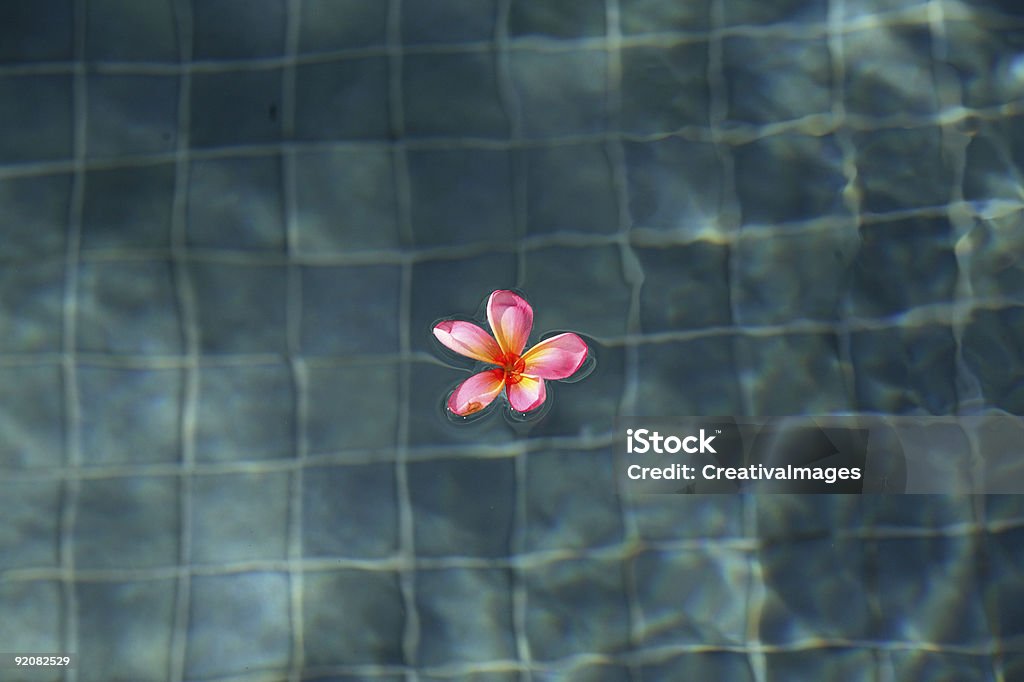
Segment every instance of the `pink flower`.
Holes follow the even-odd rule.
[[[542,341],[524,352],[533,324],[533,309],[524,299],[512,291],[498,290],[490,294],[487,304],[487,319],[494,336],[474,323],[456,320],[446,320],[434,325],[433,334],[444,346],[461,355],[496,367],[475,374],[457,386],[447,401],[447,408],[457,416],[467,416],[485,409],[504,389],[510,406],[518,412],[527,413],[540,407],[546,400],[545,380],[566,379],[580,369],[588,355],[588,346],[577,334],[562,333]]]

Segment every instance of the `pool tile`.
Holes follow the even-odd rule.
[[[193,148],[205,148],[244,145],[272,144],[281,141],[281,125],[282,69],[263,69],[261,70],[199,72],[192,76],[190,143]],[[301,118],[301,113],[296,119],[297,131]],[[300,96],[300,113],[302,101]]]
[[[846,110],[851,114],[867,116],[932,116],[938,112],[939,104],[933,73],[931,31],[926,21],[911,25],[887,27],[882,35],[876,28],[846,32],[843,37],[843,52],[845,67],[844,93]],[[895,134],[904,134],[904,130],[896,130]]]
[[[724,86],[727,92],[728,109],[727,118],[731,121],[754,125],[793,120],[816,114],[828,114],[831,110],[832,65],[826,37],[799,40],[788,38],[736,36],[724,38],[722,49]]]
[[[857,408],[862,411],[879,413],[948,415],[957,412],[958,400],[956,388],[956,344],[952,328],[936,325],[915,327],[898,327],[857,332],[850,335],[850,349],[854,372]]]
[[[390,135],[388,92],[389,74],[387,57],[363,57],[297,65],[296,70],[295,137],[305,141],[385,139]]]
[[[427,43],[454,44],[470,42],[489,42],[493,39],[495,31],[495,22],[498,15],[498,4],[496,0],[479,0],[469,3],[458,0],[436,0],[430,3],[410,3],[403,6],[401,13],[402,41],[404,45],[414,45]]]
[[[1009,306],[993,310],[979,309],[973,311],[964,331],[962,342],[962,351],[966,365],[977,377],[984,395],[989,405],[1017,415],[1024,414],[1024,389],[1020,383],[1019,371],[1024,353],[1024,306]]]
[[[0,100],[6,103],[0,111],[0,164],[6,164],[67,159],[72,156],[72,78],[66,75],[33,75],[0,75]]]
[[[405,664],[403,653],[403,638],[406,616],[399,575],[389,571],[338,570],[329,572],[306,572],[303,579],[304,654],[306,664],[312,668],[356,665],[401,666]]]
[[[339,255],[361,250],[398,248],[403,245],[399,229],[394,165],[391,152],[384,149],[355,148],[340,150],[299,152],[295,157],[297,231],[296,250],[305,255]]]
[[[0,352],[30,353],[47,352],[56,352],[61,348],[63,325],[63,299],[65,265],[58,261],[44,261],[36,263],[18,263],[0,264]]]
[[[104,353],[176,354],[184,349],[171,263],[163,261],[97,261],[82,263],[79,267],[77,345],[79,351]]]
[[[877,540],[877,586],[882,623],[879,638],[891,641],[917,643],[926,642],[934,645],[985,646],[992,640],[978,582],[977,536],[913,537]]]
[[[283,55],[285,46],[286,0],[220,0],[216,2],[198,2],[193,4],[193,57],[198,60],[267,58]]]
[[[105,158],[138,155],[168,154],[174,151],[177,142],[178,122],[179,78],[175,76],[90,74],[87,78],[87,155],[91,158]],[[120,192],[121,196],[130,196],[129,192]]]
[[[191,578],[190,618],[184,674],[191,679],[223,676],[242,675],[254,669],[286,669],[289,663],[291,636],[289,625],[289,581],[286,573],[255,572],[227,575],[202,575]]]
[[[852,222],[848,226],[809,229],[788,233],[774,233],[745,227],[736,244],[734,253],[737,260],[734,300],[737,324],[745,326],[783,325],[806,320],[834,322],[844,317],[852,266],[856,261],[861,241]]]
[[[589,551],[621,542],[624,536],[621,501],[617,496],[612,457],[610,450],[554,450],[531,453],[527,458],[526,495],[526,526],[524,534],[524,550],[528,552],[549,551]]]
[[[14,469],[57,467],[63,463],[65,446],[64,425],[65,414],[64,399],[64,384],[60,365],[37,364],[20,366],[0,367],[0,467]]]
[[[734,346],[736,342],[731,335],[692,339],[688,341],[648,344],[639,347],[638,380],[636,406],[637,416],[692,415],[725,415],[742,413],[738,380],[739,374]]]
[[[650,633],[645,639],[644,646],[692,646],[729,647],[742,646],[746,640],[748,591],[751,577],[749,555],[737,550],[708,548],[704,550],[646,551],[634,558],[634,573],[637,586],[637,603],[645,623],[650,625]]]
[[[242,461],[286,458],[294,456],[294,400],[292,379],[288,366],[279,364],[224,366],[204,366],[200,372],[195,445],[197,459],[204,461]]]
[[[286,348],[286,267],[274,265],[254,265],[207,261],[193,261],[190,266],[191,283],[194,289],[201,352],[215,354],[260,353],[283,353]]]
[[[855,315],[874,317],[903,314],[917,307],[931,304],[952,303],[955,294],[958,272],[957,260],[954,252],[954,233],[948,218],[911,218],[862,226],[860,230],[860,248],[852,264],[850,285],[852,310]]]
[[[710,93],[706,81],[708,53],[708,44],[702,41],[666,47],[641,46],[625,47],[622,51],[622,125],[624,130],[636,134],[653,134],[666,133],[686,127],[708,128],[709,124]]]
[[[191,162],[189,173],[188,206],[186,233],[188,244],[196,247],[236,251],[261,250],[282,252],[285,247],[285,220],[282,194],[283,182],[280,156],[197,160]]]
[[[862,194],[862,209],[866,212],[880,214],[911,209],[931,207],[945,207],[950,203],[954,176],[954,170],[948,155],[943,153],[941,131],[937,126],[919,128],[856,132],[852,135],[856,153],[859,183]]]
[[[171,0],[158,0],[154,2],[140,3],[134,0],[90,0],[86,5],[86,32],[85,51],[87,59],[105,61],[177,62],[180,58],[179,51],[179,26],[175,3]],[[50,12],[53,18],[66,16],[61,12]],[[66,15],[69,20],[73,18],[73,12],[69,9]],[[48,26],[47,31],[54,30]]]
[[[620,5],[621,24],[622,32],[627,35],[685,31],[690,32],[705,32],[710,26],[710,12],[711,2],[707,0],[699,0],[683,3],[667,3],[662,0],[621,0]]]
[[[399,365],[377,364],[328,366],[312,365],[307,367],[306,403],[307,407],[306,437],[310,452],[316,454],[335,453],[355,449],[390,451],[397,446],[398,415],[400,410],[399,391]]]
[[[657,247],[633,247],[645,276],[640,295],[640,318],[643,332],[652,333],[727,326],[731,324],[730,299],[729,246],[706,240],[699,240],[684,245]]]
[[[810,650],[787,652],[773,652],[766,657],[766,681],[771,682],[783,682],[796,679],[814,679],[847,680],[861,682],[880,682],[886,679],[883,666],[879,664],[877,655],[871,649],[840,648],[830,649],[816,646]],[[896,679],[928,679],[908,677],[897,676]]]
[[[552,661],[583,653],[613,655],[629,650],[630,645],[629,624],[630,620],[622,564],[615,560],[574,559],[546,564],[523,571],[529,607],[526,616],[526,633],[533,659],[543,661]],[[572,637],[564,636],[571,631]]]
[[[830,537],[811,539],[794,539],[792,535],[765,546],[760,553],[761,572],[764,582],[764,599],[760,606],[759,639],[767,644],[783,647],[807,643],[816,639],[850,641],[864,641],[878,636],[870,606],[871,552],[861,540]],[[814,675],[815,679],[847,679],[845,675],[825,676]]]
[[[5,581],[0,584],[0,610],[6,617],[0,621],[0,639],[12,653],[18,651],[26,653],[60,652],[63,638],[64,621],[67,617],[62,606],[61,582],[42,580],[26,581]],[[61,680],[64,676],[59,674],[55,677],[34,676],[30,680]]]
[[[619,229],[619,209],[612,164],[605,146],[598,143],[583,143],[531,148],[525,151],[526,161],[526,207],[527,231],[531,235],[557,232],[610,233]]]
[[[386,32],[389,10],[389,5],[378,0],[301,0],[299,47],[301,53],[331,52],[352,48],[384,45],[386,41]]]
[[[0,571],[23,569],[56,568],[59,563],[59,531],[62,485],[58,480],[0,480],[0,499],[4,500],[6,507],[4,525],[0,533]]]
[[[310,266],[302,269],[301,345],[304,352],[313,355],[329,355],[363,353],[369,354],[394,353],[399,350],[399,311],[401,271],[398,265],[368,265],[364,266]]]
[[[750,384],[750,408],[753,415],[824,414],[850,410],[853,388],[846,385],[839,352],[839,340],[833,333],[793,333],[767,336],[743,336],[738,339],[737,352],[742,375],[752,377]]]
[[[487,663],[495,661],[516,659],[516,648],[513,630],[512,591],[510,573],[503,569],[448,568],[440,570],[419,570],[416,575],[416,606],[420,621],[421,633],[416,660],[427,667],[464,663]]]
[[[179,496],[179,480],[172,476],[133,476],[82,480],[80,486],[74,535],[74,562],[78,569],[135,569],[162,568],[175,565],[179,559],[180,515]]]
[[[722,195],[723,172],[718,154],[712,144],[672,137],[648,142],[625,142],[631,217],[635,226],[676,233],[681,236],[694,237],[718,222]]]
[[[73,22],[74,12],[72,0],[58,0],[44,5],[32,0],[10,0],[4,4],[0,14],[0,63],[71,60],[73,53]]]
[[[644,679],[715,680],[730,680],[730,682],[755,682],[755,677],[751,667],[749,655],[743,652],[713,651],[688,653],[662,661],[647,664],[642,667]]]
[[[33,260],[44,257],[58,257],[64,254],[68,232],[69,208],[72,180],[71,174],[60,173],[51,175],[5,178],[0,180],[0,219],[5,225],[4,255],[11,260]]]
[[[305,470],[303,485],[303,556],[307,558],[326,557],[340,557],[354,559],[384,559],[398,551],[398,506],[394,466],[391,462],[355,465],[310,467]]]
[[[791,134],[782,134],[763,138],[735,147],[733,151],[737,193],[744,223],[772,228],[781,223],[833,218],[850,219],[850,214],[843,203],[842,194],[847,181],[842,170],[843,161],[842,154],[834,135],[818,136]],[[773,172],[772,168],[786,168],[786,173]]]
[[[606,7],[600,3],[552,3],[545,0],[518,0],[511,3],[508,28],[510,36],[533,36],[538,35],[556,38],[568,38],[602,37],[606,34]]]
[[[523,132],[526,137],[546,139],[559,136],[593,134],[605,131],[607,126],[607,53],[603,50],[580,49],[569,52],[548,52],[517,50],[510,55],[510,66],[513,83],[518,94],[522,115]]]
[[[505,557],[511,553],[516,487],[514,462],[511,458],[491,459],[473,459],[468,458],[424,461],[411,463],[408,468],[409,486],[417,554],[426,557],[442,557],[463,556],[487,558]]]
[[[81,247],[84,251],[109,249],[169,249],[175,186],[175,167],[172,163],[134,168],[119,168],[88,171],[85,176],[85,195],[82,215],[81,236]]]
[[[113,670],[121,678],[141,682],[161,682],[170,666],[177,586],[174,579],[113,582],[86,582],[76,585],[80,653],[75,663],[79,680],[83,682],[107,682]]]
[[[724,13],[724,26],[740,26],[783,24],[806,26],[804,25],[824,24],[827,20],[827,15],[829,6],[827,0],[783,0],[771,3],[727,3],[723,5]]]
[[[250,473],[238,473],[194,476],[192,483],[192,497],[191,560],[196,563],[211,564],[264,560],[282,560],[287,557],[290,507],[290,474],[286,472]]]
[[[405,134],[415,137],[425,136],[507,138],[509,131],[509,122],[502,102],[496,77],[496,66],[491,51],[436,54],[414,54],[404,57],[402,71]]]
[[[181,457],[181,407],[184,391],[184,378],[182,370],[177,368],[157,369],[119,368],[79,364],[77,371],[82,459],[84,466],[175,462]]]
[[[411,150],[408,154],[408,169],[411,188],[411,213],[415,245],[419,247],[438,247],[463,246],[489,242],[506,243],[515,238],[512,201],[511,159],[508,152],[488,149]]]

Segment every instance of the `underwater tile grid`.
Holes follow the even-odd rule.
[[[77,653],[74,670],[25,672],[0,666],[0,680],[225,682],[447,680],[1024,681],[1024,502],[1021,497],[616,497],[611,430],[615,416],[1024,413],[1024,12],[1010,0],[748,0],[556,2],[549,0],[7,0],[0,5],[0,501],[0,650]],[[453,314],[472,315],[492,289],[522,289],[536,309],[536,332],[570,329],[590,339],[598,367],[584,382],[560,386],[544,419],[511,427],[496,414],[460,429],[442,415],[442,399],[462,375],[436,356],[430,325]]]

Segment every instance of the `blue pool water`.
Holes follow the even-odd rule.
[[[0,554],[0,651],[77,653],[77,667],[64,671],[0,669],[0,680],[231,682],[390,680],[1024,681],[1024,504],[1019,497],[616,496],[612,465],[613,421],[620,416],[865,414],[1024,414],[1024,13],[1001,0],[698,0],[209,0],[8,0],[0,6]],[[584,382],[560,385],[544,419],[510,425],[496,414],[460,428],[442,414],[440,401],[463,374],[440,359],[429,330],[437,319],[473,314],[492,289],[521,289],[535,307],[536,333],[571,329],[589,338],[598,365]]]

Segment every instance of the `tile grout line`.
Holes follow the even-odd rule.
[[[301,316],[303,304],[302,269],[293,258],[300,250],[297,198],[296,151],[286,145],[281,154],[282,197],[284,213],[287,260],[286,328],[287,336],[287,353],[291,372],[294,407],[293,440],[295,467],[290,476],[289,507],[288,572],[290,592],[291,654],[288,676],[288,682],[301,682],[305,665],[305,617],[304,613],[303,516],[305,465],[308,452],[308,373],[302,350],[302,327]],[[297,103],[296,94],[296,56],[298,52],[301,27],[301,0],[287,0],[285,32],[285,66],[282,73],[282,141],[289,142],[294,138]]]
[[[630,301],[625,322],[627,334],[631,337],[641,336],[640,300],[645,276],[631,242],[633,219],[630,206],[628,170],[622,132],[622,89],[623,71],[622,62],[623,40],[621,21],[621,6],[619,0],[605,0],[605,41],[607,45],[606,122],[610,134],[605,145],[606,155],[610,166],[618,211],[616,239],[620,253],[623,280],[630,285]],[[632,651],[641,651],[646,629],[646,619],[640,601],[636,568],[636,548],[643,546],[643,539],[637,524],[633,498],[624,492],[617,497],[624,544],[629,550],[621,562],[623,584],[627,603],[629,644]],[[624,379],[623,390],[616,413],[617,417],[636,414],[636,407],[639,378],[639,345],[628,341],[624,346]],[[631,661],[628,667],[630,679],[634,682],[642,682],[644,678],[643,666]]]
[[[417,606],[416,579],[417,564],[414,522],[408,471],[411,397],[411,364],[406,361],[401,363],[399,382],[399,409],[396,442],[395,475],[400,564],[398,574],[400,591],[405,609],[401,646],[404,663],[404,676],[407,682],[419,682],[417,659],[420,642],[420,619]],[[405,117],[403,83],[402,0],[389,0],[387,13],[386,40],[389,63],[389,113],[393,155],[395,190],[400,238],[405,248],[412,248],[415,243],[411,212],[411,189],[405,140]],[[398,315],[400,352],[407,359],[411,353],[412,258],[404,257],[401,262],[401,283]]]
[[[1024,100],[1016,100],[984,108],[961,108],[925,117],[914,115],[871,116],[847,113],[846,124],[848,128],[864,132],[925,128],[971,121],[999,121],[1024,114]],[[282,148],[309,152],[361,149],[389,149],[397,143],[382,139],[374,140],[352,140],[298,141],[199,148],[190,151],[192,160],[210,160],[275,156],[281,153]],[[584,143],[607,143],[611,137],[636,142],[651,142],[674,138],[700,142],[713,142],[713,130],[699,126],[685,126],[677,129],[644,134],[623,133],[613,136],[606,133],[585,133],[542,138],[523,138],[518,145],[522,148],[566,146]],[[828,122],[831,117],[816,114],[809,116],[764,124],[737,123],[726,130],[718,130],[719,141],[741,144],[785,134],[800,134],[816,137],[832,131]],[[457,149],[478,150],[507,150],[513,147],[508,140],[483,137],[447,137],[435,136],[404,140],[400,144],[409,149],[432,151]],[[113,170],[175,163],[175,152],[157,152],[153,153],[85,159],[85,170]],[[75,171],[73,158],[0,165],[0,179],[66,174]]]
[[[836,143],[840,150],[842,169],[846,182],[842,192],[843,204],[850,213],[853,223],[854,236],[860,239],[860,228],[864,225],[862,210],[862,196],[858,185],[859,175],[856,146],[846,123],[848,116],[845,105],[846,90],[845,85],[846,73],[844,35],[840,30],[845,12],[845,0],[828,0],[827,15],[829,30],[827,41],[827,49],[831,63],[831,112]],[[852,288],[847,285],[840,304],[841,317],[836,326],[842,374],[846,387],[846,393],[851,403],[856,404],[856,387],[850,322],[853,318]]]
[[[825,38],[829,31],[827,22],[778,22],[766,24],[742,24],[722,27],[707,31],[656,31],[623,36],[622,45],[629,47],[670,48],[725,37],[773,37],[796,40]],[[89,65],[99,73],[178,76],[183,69],[195,73],[210,73],[244,70],[270,70],[287,68],[288,57],[282,56],[249,58],[196,60],[186,64],[172,62],[144,61],[97,60]],[[928,24],[928,16],[921,16],[921,5],[908,8],[885,11],[851,18],[840,27],[843,34],[872,29],[885,29]],[[564,52],[582,49],[608,50],[604,37],[580,37],[570,41],[548,37],[517,37],[509,46],[511,51]],[[295,65],[319,64],[375,57],[388,57],[388,47],[369,46],[295,55]],[[38,62],[0,64],[0,76],[72,74],[76,68],[73,61]],[[420,44],[404,47],[404,53],[422,55],[475,53],[488,51],[493,44],[487,40],[461,42]],[[1007,15],[975,16],[984,28],[1024,28],[1024,20]]]
[[[513,227],[516,238],[516,288],[524,289],[526,284],[526,252],[524,240],[528,233],[528,165],[525,150],[519,148],[524,128],[521,103],[512,72],[509,27],[513,0],[498,0],[496,4],[496,28],[494,38],[499,96],[509,124],[510,157]],[[528,629],[529,592],[523,569],[513,568],[510,572],[513,633],[521,682],[531,682],[533,662]],[[528,484],[529,450],[522,446],[514,456],[514,481],[515,489],[513,519],[513,526],[510,536],[510,551],[514,557],[526,552],[528,521]]]
[[[861,240],[860,231],[865,224],[863,218],[862,194],[859,187],[859,168],[857,164],[857,149],[852,135],[845,124],[848,116],[845,105],[846,87],[845,35],[841,28],[846,9],[846,0],[828,0],[827,17],[829,28],[827,47],[831,63],[832,90],[831,105],[836,143],[840,150],[843,174],[846,180],[842,193],[843,204],[851,214],[856,238]],[[846,386],[846,392],[853,408],[857,406],[856,379],[852,343],[855,317],[851,289],[848,285],[840,303],[842,316],[836,327],[842,373]],[[879,548],[876,540],[869,536],[864,543],[868,577],[865,586],[871,623],[878,623],[883,616],[877,581],[879,561]],[[887,652],[877,652],[874,659],[882,678],[892,670],[892,661]]]
[[[720,29],[725,21],[725,0],[710,0],[709,15],[712,34],[708,41],[708,57],[707,78],[709,98],[709,122],[714,149],[721,166],[722,178],[719,212],[719,227],[723,229],[729,247],[728,268],[728,281],[731,324],[735,326],[742,324],[739,300],[739,288],[741,283],[740,246],[742,239],[742,216],[738,196],[734,163],[728,141],[721,132],[728,115],[728,99],[724,67],[724,39]],[[749,570],[745,603],[746,633],[746,655],[753,682],[764,682],[767,678],[767,662],[760,639],[760,619],[765,597],[763,566],[756,552],[751,550],[747,558]],[[749,415],[756,414],[751,387],[739,365],[745,365],[748,359],[739,338],[734,334],[731,343],[742,414]],[[744,535],[756,541],[758,531],[756,498],[744,495],[739,500]]]
[[[73,7],[74,70],[72,80],[72,130],[74,169],[69,207],[65,265],[65,284],[62,306],[62,351],[61,373],[63,381],[65,465],[72,471],[80,469],[82,465],[80,396],[77,379],[77,335],[78,273],[84,206],[86,172],[88,92],[85,68],[87,31],[86,24],[87,0],[76,0]],[[76,478],[62,478],[59,517],[60,541],[58,550],[61,576],[63,615],[63,629],[59,637],[64,652],[79,654],[79,606],[77,597],[74,535],[80,496],[81,482]],[[78,682],[78,668],[70,667],[64,671],[63,682]]]
[[[955,124],[941,126],[944,151],[955,161],[949,202],[965,210],[950,212],[949,219],[958,274],[954,295],[956,303],[966,304],[954,306],[952,329],[955,346],[955,365],[958,414],[973,413],[986,404],[980,380],[964,359],[964,334],[974,308],[966,309],[975,299],[971,276],[970,245],[974,214],[965,202],[963,190],[966,173],[967,153],[970,138],[956,130]],[[948,72],[940,72],[940,66],[948,60],[949,46],[944,6],[940,0],[928,0],[929,27],[932,45],[932,70],[933,88],[939,99],[937,106],[941,110],[963,107],[962,95],[957,83],[951,83]],[[981,582],[989,555],[987,504],[988,497],[984,495],[971,496],[973,517],[979,531],[974,549],[975,588],[982,595],[985,587]],[[988,608],[983,608],[989,629],[991,652],[990,661],[995,682],[1006,682],[1005,663],[998,633],[997,615]],[[972,451],[980,460],[981,449],[975,429],[964,429]],[[984,490],[984,471],[978,463],[973,471],[975,490]]]
[[[192,501],[192,480],[195,464],[195,436],[199,388],[199,333],[194,290],[189,277],[187,251],[187,210],[190,163],[189,152],[191,116],[191,79],[189,70],[183,68],[179,83],[177,118],[176,169],[172,207],[171,258],[175,289],[186,350],[185,381],[180,427],[181,468],[179,482],[180,527],[179,566],[170,650],[168,679],[172,682],[182,682],[187,665],[191,591],[191,543],[193,516]],[[193,17],[189,0],[179,0],[175,3],[178,35],[179,58],[184,62],[192,60],[193,40]]]

